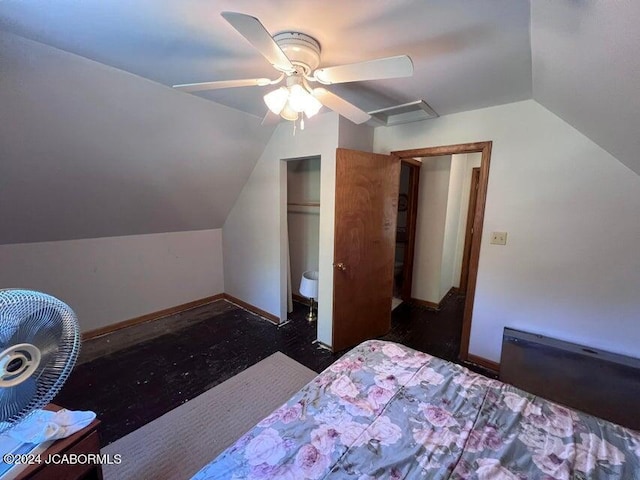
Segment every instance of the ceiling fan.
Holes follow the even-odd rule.
[[[412,76],[413,72],[413,63],[409,56],[403,55],[338,66],[319,68],[321,49],[319,42],[312,37],[300,32],[285,32],[272,36],[257,18],[245,14],[233,12],[221,12],[222,17],[259,51],[280,74],[276,79],[262,78],[230,80],[174,85],[176,89],[189,92],[238,87],[276,85],[284,81],[284,85],[266,94],[264,100],[269,109],[263,123],[270,123],[281,118],[295,122],[299,120],[304,129],[304,117],[310,118],[320,110],[323,105],[357,124],[363,123],[372,118],[369,114],[344,99],[324,88],[325,85],[361,81]],[[320,83],[319,87],[312,87],[313,83]]]

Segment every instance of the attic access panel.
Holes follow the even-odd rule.
[[[389,126],[418,121],[438,117],[437,113],[423,100],[420,100],[395,106],[368,112],[372,117],[369,123],[374,126]]]

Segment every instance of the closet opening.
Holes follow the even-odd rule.
[[[289,268],[287,287],[287,310],[289,314],[296,312],[295,318],[300,317],[313,324],[315,330],[316,318],[308,317],[313,298],[313,313],[317,315],[317,282],[319,266],[320,206],[320,156],[308,158],[291,160],[286,160],[287,174],[287,217]],[[312,292],[315,286],[316,292],[314,298]],[[305,282],[301,281],[305,274]],[[292,314],[287,316],[292,319]],[[294,302],[298,303],[297,307]]]

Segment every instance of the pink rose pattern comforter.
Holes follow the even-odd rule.
[[[379,341],[367,341],[354,349],[322,373],[284,405],[262,421],[198,473],[195,479],[312,479],[331,478],[364,480],[375,479],[486,479],[509,480],[593,479],[640,479],[640,434],[597,418],[565,408],[502,383],[473,373],[465,368],[394,343]]]

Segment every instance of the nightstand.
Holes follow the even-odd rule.
[[[18,474],[17,479],[29,479],[38,480],[53,479],[58,480],[95,479],[102,480],[102,470],[100,465],[72,464],[43,464],[37,465],[30,465]],[[100,421],[96,419],[83,429],[68,437],[56,441],[40,455],[43,459],[50,455],[61,454],[100,454],[100,443],[98,429]],[[50,403],[45,409],[56,411],[63,408]]]

